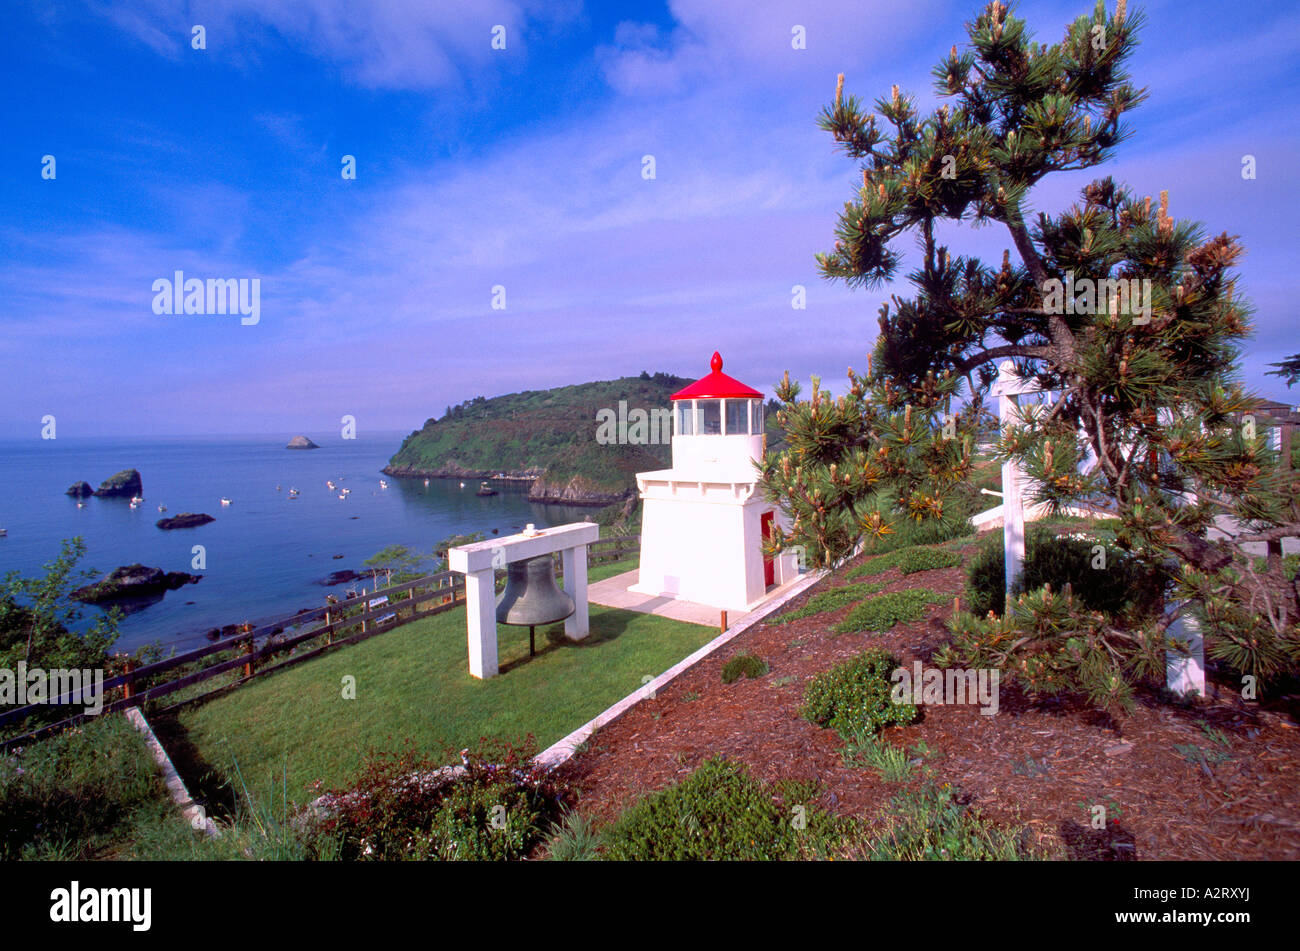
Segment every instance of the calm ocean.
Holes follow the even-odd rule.
[[[258,624],[323,604],[326,593],[342,594],[348,585],[328,589],[315,583],[341,568],[361,570],[363,561],[390,544],[402,544],[425,553],[450,535],[475,531],[509,533],[531,521],[541,527],[589,517],[593,510],[529,504],[523,484],[495,483],[499,496],[476,497],[477,482],[404,480],[386,477],[380,472],[406,433],[369,434],[345,441],[335,434],[306,434],[323,448],[307,451],[286,450],[286,438],[219,436],[33,440],[0,443],[0,526],[8,531],[0,541],[0,575],[14,568],[30,576],[58,554],[61,540],[81,535],[88,549],[80,565],[103,574],[118,566],[134,563],[203,575],[202,581],[167,593],[164,599],[124,618],[118,647],[128,650],[153,640],[181,649],[201,645],[208,629],[246,620]],[[127,467],[141,471],[145,503],[133,511],[126,499],[88,498],[81,509],[64,491],[80,479],[94,486]],[[154,526],[157,519],[189,511],[210,513],[217,521],[197,528],[163,531]],[[198,543],[206,547],[206,569],[191,568],[191,548]],[[351,490],[345,501],[327,487],[327,479]],[[98,608],[85,607],[87,621],[98,615]],[[300,491],[298,500],[288,498],[291,486]]]

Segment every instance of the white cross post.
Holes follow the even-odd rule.
[[[1022,575],[1025,552],[1025,525],[1022,492],[1023,472],[1013,460],[1002,465],[1002,482],[1005,583],[1007,603],[1009,608],[1013,587]],[[1016,372],[1014,363],[1008,360],[999,365],[999,376],[990,393],[998,397],[999,423],[1002,427],[1014,421],[1017,408],[1016,395],[1041,392],[1035,382],[1021,378]]]

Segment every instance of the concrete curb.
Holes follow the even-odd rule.
[[[123,713],[137,731],[141,733],[155,761],[162,772],[164,782],[173,800],[192,829],[204,831],[209,837],[220,838],[220,832],[201,806],[194,802],[190,796],[184,782],[177,772],[164,748],[158,740],[142,711],[137,707],[129,707]]]
[[[810,573],[791,587],[787,592],[764,605],[645,685],[630,694],[536,756],[533,763],[548,769],[556,767],[571,758],[580,746],[601,727],[612,721],[640,701],[653,696],[657,691],[688,669],[823,579],[829,573],[824,570]]]

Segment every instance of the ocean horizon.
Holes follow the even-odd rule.
[[[363,570],[362,562],[389,545],[400,544],[429,556],[439,542],[453,535],[474,532],[509,534],[530,522],[543,527],[590,516],[592,509],[529,503],[525,484],[497,481],[498,496],[477,497],[477,481],[401,479],[380,472],[408,431],[371,432],[346,440],[334,432],[303,432],[321,448],[289,451],[286,437],[264,434],[97,436],[0,440],[0,481],[8,490],[0,500],[0,574],[41,575],[68,538],[82,536],[87,550],[77,568],[101,577],[115,568],[135,563],[203,577],[125,615],[116,649],[131,651],[156,640],[165,651],[202,646],[210,629],[247,621],[258,626],[324,604],[327,593],[342,594],[352,583],[329,588],[318,583],[339,569]],[[94,487],[120,470],[135,468],[141,473],[144,503],[132,510],[127,499],[90,497],[79,508],[66,489],[82,480]],[[216,521],[196,528],[161,530],[156,520],[184,512],[207,513]],[[87,627],[104,609],[85,604],[78,630]],[[192,568],[194,545],[204,546],[205,567]]]

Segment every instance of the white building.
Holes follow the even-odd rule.
[[[636,475],[643,511],[639,577],[631,592],[672,597],[733,611],[751,610],[769,591],[795,578],[799,563],[794,553],[785,553],[773,560],[764,559],[762,545],[774,522],[788,528],[786,514],[764,499],[757,464],[764,454],[763,394],[722,373],[722,357],[714,352],[709,375],[673,395],[672,468]]]

